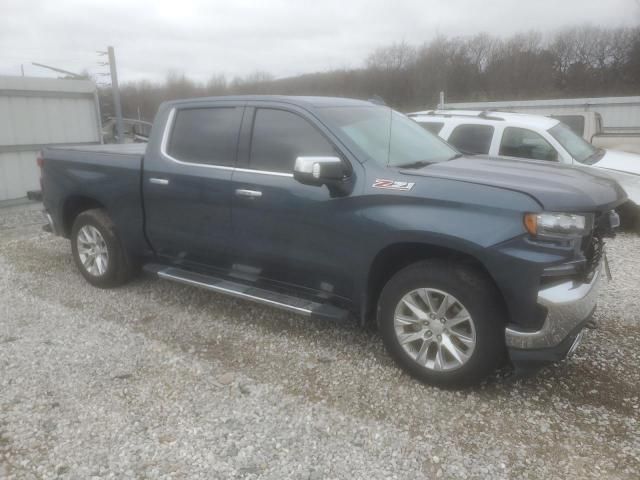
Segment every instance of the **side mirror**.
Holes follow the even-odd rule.
[[[295,162],[293,175],[295,179],[304,184],[319,186],[334,181],[339,181],[343,179],[345,175],[344,165],[341,159],[337,157],[319,157],[297,157]]]

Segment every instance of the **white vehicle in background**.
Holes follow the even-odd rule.
[[[465,154],[500,156],[521,159],[556,162],[586,168],[604,169],[624,188],[629,198],[629,202],[621,212],[626,221],[637,225],[640,220],[640,155],[626,152],[596,148],[574,132],[570,127],[556,119],[538,115],[482,111],[440,110],[411,113],[407,115],[426,129],[439,136]]]
[[[440,109],[451,110],[471,110],[508,112],[550,116],[563,122],[588,142],[599,148],[612,149],[636,153],[640,153],[640,96],[622,97],[577,98],[569,99],[525,100],[461,103],[446,103]]]

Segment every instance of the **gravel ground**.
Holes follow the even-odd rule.
[[[597,330],[589,330],[576,356],[526,379],[514,380],[504,371],[479,388],[463,391],[445,391],[419,384],[398,370],[385,354],[378,336],[352,325],[309,320],[196,289],[143,277],[124,287],[106,292],[90,287],[75,270],[67,241],[39,232],[32,208],[0,210],[0,478],[267,478],[271,479],[378,478],[583,478],[636,479],[640,477],[640,317],[640,237],[623,234],[608,244],[614,279],[601,297]]]

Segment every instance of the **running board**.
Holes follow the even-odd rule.
[[[346,320],[349,316],[349,312],[329,304],[319,303],[304,299],[212,276],[189,271],[174,267],[169,267],[153,264],[149,264],[144,267],[145,271],[155,274],[160,278],[200,288],[270,306],[309,317],[339,320]]]

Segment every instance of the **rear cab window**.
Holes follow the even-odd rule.
[[[233,166],[235,162],[237,142],[242,114],[242,107],[209,107],[207,108],[188,108],[178,109],[175,114],[166,151],[169,156],[178,161],[208,165]]]
[[[467,154],[489,154],[494,132],[494,127],[490,125],[480,124],[462,124],[455,127],[449,137],[448,142],[457,148],[461,152]]]
[[[585,117],[581,115],[551,115],[550,117],[560,121],[567,125],[570,129],[580,136],[584,136],[585,122]]]

